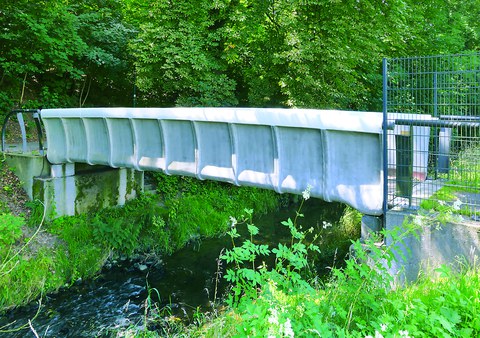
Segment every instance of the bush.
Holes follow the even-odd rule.
[[[225,276],[233,284],[230,299],[230,309],[211,323],[193,331],[192,335],[236,337],[259,336],[286,337],[428,337],[471,337],[480,335],[480,272],[476,266],[464,268],[460,273],[453,273],[450,267],[442,266],[437,270],[439,278],[425,277],[410,285],[396,288],[393,278],[387,271],[394,258],[389,248],[377,246],[375,237],[366,243],[354,242],[354,256],[348,259],[344,268],[333,268],[330,277],[322,281],[305,279],[309,268],[307,252],[321,249],[305,241],[305,231],[296,226],[296,221],[290,220],[282,223],[291,230],[292,240],[288,245],[280,245],[274,249],[255,244],[253,237],[259,230],[247,221],[250,238],[245,240],[242,245],[226,252],[223,259],[232,264]],[[390,236],[395,242],[401,242],[405,236],[416,233],[423,225],[438,222],[425,216],[421,216],[421,225],[416,218],[412,223],[404,224],[406,231],[401,234],[397,232],[383,232],[382,236]],[[268,269],[260,263],[270,253],[275,255],[275,267]],[[234,241],[239,235],[234,227],[229,233]]]

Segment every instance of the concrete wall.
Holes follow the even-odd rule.
[[[473,222],[468,220],[461,223],[454,222],[443,225],[438,228],[434,225],[424,226],[421,231],[417,231],[418,239],[413,235],[407,236],[402,243],[396,243],[391,237],[385,238],[385,244],[393,249],[395,257],[395,261],[391,269],[391,273],[398,276],[399,282],[416,280],[420,272],[432,273],[433,269],[440,267],[443,264],[452,265],[460,259],[473,264],[476,256],[478,256],[480,248],[480,222]],[[407,211],[398,211],[390,210],[386,216],[386,230],[391,230],[398,229],[402,233],[405,228],[403,225],[404,220],[415,214]]]
[[[143,172],[124,168],[118,169],[102,166],[92,166],[84,164],[74,164],[52,165],[48,162],[45,156],[14,153],[5,153],[7,164],[14,169],[14,172],[20,180],[24,189],[31,200],[37,199],[46,205],[47,213],[47,218],[53,218],[57,216],[70,215],[95,212],[103,208],[121,205],[139,195],[143,190]]]
[[[13,168],[15,174],[20,180],[25,191],[30,199],[34,198],[32,189],[34,177],[39,177],[46,176],[50,174],[50,164],[47,160],[45,156],[28,154],[16,153],[4,153],[5,158],[7,163],[9,167]]]
[[[132,169],[118,169],[99,167],[90,167],[89,170],[75,172],[66,170],[66,176],[61,176],[35,177],[33,181],[33,196],[45,202],[48,218],[52,218],[64,215],[74,215],[86,213],[93,213],[104,208],[120,205],[124,205],[126,201],[130,200],[138,196],[143,189],[143,172],[139,172]]]

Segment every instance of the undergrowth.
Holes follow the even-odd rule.
[[[480,164],[479,160],[480,156],[480,143],[473,143],[459,153],[458,158],[452,162],[451,175],[449,182],[454,185],[460,186],[469,191],[468,187],[472,187],[474,192],[478,192],[478,187],[480,187]]]
[[[333,268],[330,277],[324,281],[297,279],[301,270],[298,263],[305,268],[306,250],[310,246],[302,245],[305,233],[298,223],[290,221],[283,223],[291,228],[292,241],[289,246],[271,250],[281,263],[269,270],[253,270],[253,266],[233,266],[227,274],[255,275],[255,286],[249,280],[233,279],[233,295],[239,299],[218,321],[206,325],[197,332],[201,337],[228,336],[319,337],[454,337],[477,336],[480,332],[478,313],[480,309],[480,280],[477,267],[462,266],[461,272],[452,272],[451,267],[441,266],[438,270],[438,278],[425,278],[405,287],[399,287],[388,270],[393,262],[394,257],[390,249],[376,245],[379,238],[373,238],[365,243],[353,242],[353,255],[343,268]],[[388,236],[396,243],[401,243],[405,237],[416,235],[423,225],[407,220],[404,225],[404,232],[384,231],[381,236]],[[256,256],[268,248],[252,248],[252,239],[246,239],[241,247],[252,254],[244,262],[255,260]],[[234,256],[241,259],[243,250],[239,250]],[[422,224],[436,222],[425,217]],[[251,270],[247,274],[242,269]]]
[[[342,268],[332,268],[330,276],[324,280],[312,279],[309,274],[308,251],[322,250],[313,243],[304,241],[311,230],[301,228],[301,214],[299,211],[294,220],[288,220],[282,224],[290,228],[292,238],[291,243],[272,249],[255,243],[255,236],[258,230],[252,223],[246,222],[250,236],[239,246],[225,253],[222,258],[230,265],[225,277],[232,282],[232,291],[228,302],[229,306],[224,312],[199,327],[187,329],[184,336],[209,337],[434,337],[477,337],[480,333],[480,271],[477,265],[469,265],[459,260],[455,266],[441,266],[436,270],[436,276],[422,276],[415,282],[402,286],[396,284],[396,280],[388,271],[394,258],[390,249],[378,245],[379,237],[370,239],[365,243],[358,241],[353,242],[353,255]],[[403,225],[404,231],[383,231],[381,237],[389,236],[396,243],[401,243],[408,236],[417,236],[422,227],[434,224],[439,221],[425,215],[412,219],[407,219]],[[275,255],[275,265],[268,268],[261,264],[267,254]],[[239,240],[234,227],[230,233],[233,241]]]
[[[423,209],[443,212],[454,206],[454,213],[468,217],[473,216],[480,216],[480,211],[478,207],[478,203],[473,196],[480,194],[480,143],[472,143],[460,152],[457,158],[451,162],[451,167],[447,175],[445,173],[445,183],[439,190],[432,194],[429,198],[422,200],[420,205]],[[467,197],[460,197],[465,194]]]
[[[208,181],[200,181],[194,178],[183,176],[169,176],[162,173],[152,173],[156,182],[157,190],[168,210],[168,216],[165,221],[170,231],[172,241],[178,245],[175,249],[183,246],[191,240],[197,240],[198,236],[210,237],[226,231],[229,223],[229,215],[239,215],[245,208],[254,208],[259,213],[275,210],[279,205],[282,199],[289,199],[288,195],[279,195],[272,191],[248,187],[237,187],[227,183]]]
[[[278,206],[278,197],[273,193],[251,188],[240,188],[209,182],[197,182],[191,179],[181,177],[173,179],[164,175],[157,175],[160,196],[145,194],[121,207],[108,208],[91,215],[63,216],[48,222],[43,221],[44,207],[38,202],[29,203],[30,209],[29,216],[15,216],[5,205],[0,214],[0,313],[13,307],[23,305],[48,293],[70,285],[78,279],[93,278],[100,270],[109,257],[148,254],[151,258],[174,252],[192,240],[200,241],[202,237],[217,235],[227,230],[229,221],[228,215],[242,207],[254,207],[264,211],[271,210]]]

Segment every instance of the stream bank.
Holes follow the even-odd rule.
[[[160,332],[168,329],[169,321],[186,323],[194,323],[195,317],[214,310],[213,304],[218,267],[217,259],[222,249],[232,246],[229,236],[191,241],[188,245],[169,256],[164,256],[160,262],[145,264],[140,261],[123,260],[119,259],[108,268],[104,268],[96,278],[76,283],[71,287],[45,297],[40,313],[31,323],[42,337],[66,336],[87,337],[96,336],[109,336],[127,330],[131,327],[141,327],[146,324],[144,315],[149,312],[156,320],[148,322],[150,329]],[[325,268],[342,261],[350,243],[347,237],[355,234],[355,229],[348,229],[339,222],[345,214],[343,205],[323,202],[313,199],[308,201],[303,211],[305,215],[301,222],[305,227],[313,227],[322,234],[319,243],[325,253],[317,263],[317,268],[320,274],[325,272]],[[288,208],[255,217],[254,222],[260,229],[259,241],[272,246],[279,242],[289,240],[289,231],[279,223],[295,215],[296,204]],[[8,313],[2,320],[3,324],[16,320],[16,326],[34,317],[37,307],[33,304]],[[226,284],[223,279],[218,280],[217,299],[221,299],[226,290]],[[26,330],[10,333],[5,337],[24,337]]]
[[[37,202],[26,202],[18,180],[2,161],[2,179],[0,183],[0,213],[2,230],[0,236],[0,313],[19,306],[25,305],[44,295],[71,286],[76,280],[87,280],[95,277],[106,263],[121,257],[146,256],[156,258],[171,254],[188,244],[207,237],[212,237],[224,232],[228,227],[228,216],[237,214],[246,207],[253,208],[261,213],[278,208],[280,199],[274,192],[213,182],[202,182],[186,177],[170,177],[157,173],[151,173],[156,187],[156,194],[145,194],[121,207],[105,209],[96,214],[61,217],[49,222],[43,222],[43,206]],[[10,201],[24,201],[19,205]]]

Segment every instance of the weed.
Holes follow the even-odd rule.
[[[21,228],[25,221],[23,217],[16,216],[9,214],[0,214],[0,250],[12,245],[22,236],[22,232]]]
[[[299,210],[294,219],[282,223],[290,229],[292,240],[288,243],[271,250],[256,244],[254,239],[257,229],[246,219],[249,236],[240,247],[235,247],[222,257],[232,265],[224,277],[234,283],[230,300],[231,308],[226,313],[197,331],[203,336],[261,336],[290,337],[297,336],[348,337],[477,336],[480,332],[480,279],[477,267],[465,267],[461,273],[456,274],[443,265],[437,271],[439,278],[426,277],[413,284],[401,288],[395,285],[393,277],[387,272],[395,258],[390,250],[377,244],[378,238],[371,238],[365,244],[358,241],[353,242],[353,255],[342,268],[333,268],[330,276],[321,283],[311,284],[306,281],[302,269],[309,269],[308,252],[319,250],[305,241],[304,233],[297,223],[301,214]],[[421,227],[438,224],[455,216],[447,212],[439,218],[439,214],[423,214],[406,221],[403,230],[383,231],[382,237],[388,236],[393,243],[400,243],[408,236],[417,235]],[[276,255],[276,265],[269,270],[259,262],[269,252]],[[233,219],[235,225],[229,233],[234,243],[239,237],[236,227],[241,223]]]
[[[450,181],[452,184],[464,187],[480,187],[480,163],[478,160],[480,157],[480,144],[472,144],[468,147],[460,152],[458,158],[452,162],[451,176]]]

